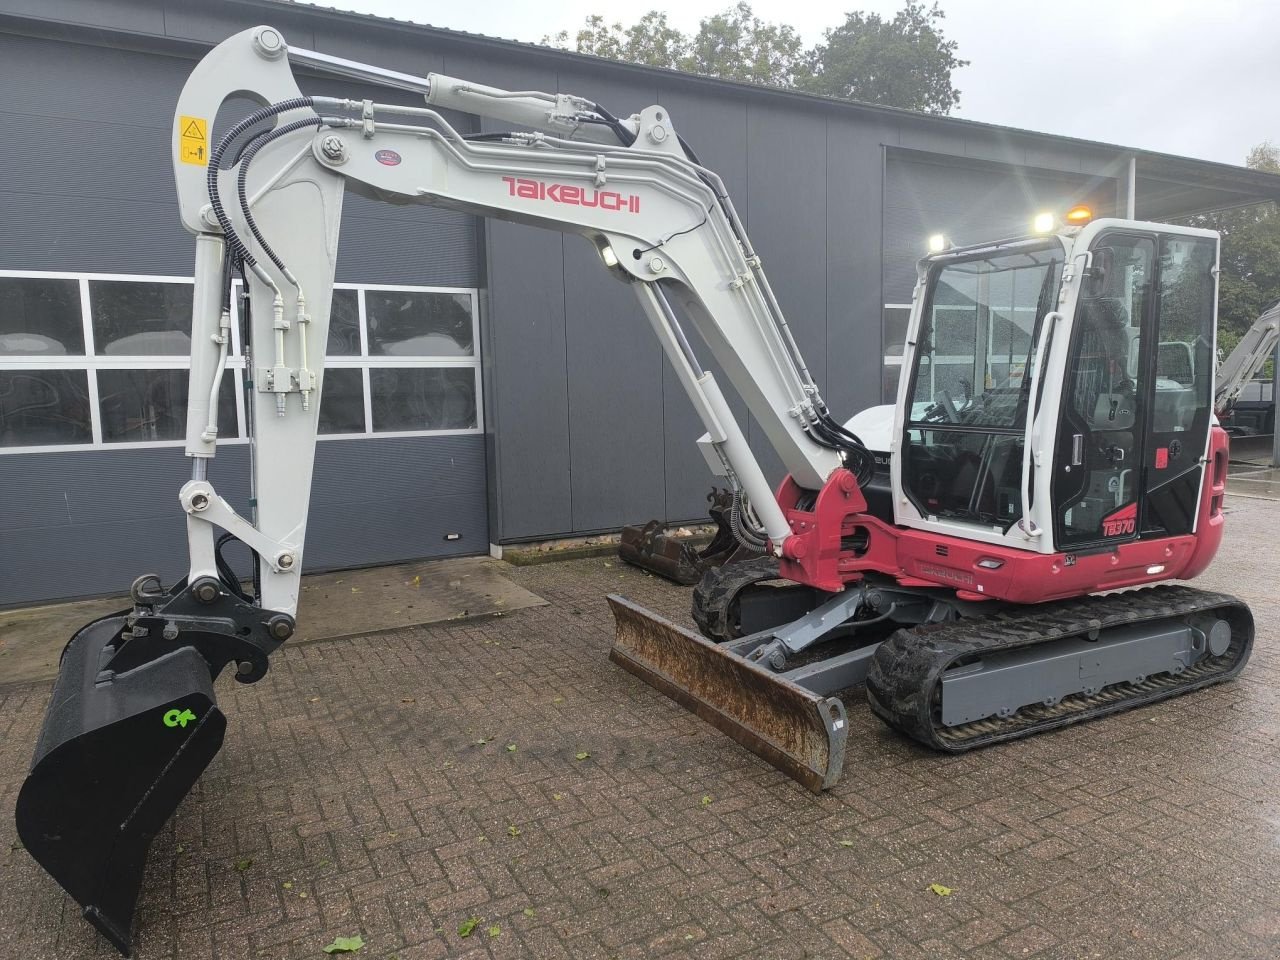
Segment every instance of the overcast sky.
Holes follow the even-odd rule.
[[[1250,147],[1267,139],[1280,142],[1280,4],[1263,0],[1071,0],[1062,4],[1027,0],[943,0],[945,34],[959,43],[958,56],[972,62],[952,77],[962,95],[955,116],[999,124],[1242,165]],[[641,4],[617,5],[598,0],[562,0],[555,4],[494,0],[448,4],[423,0],[329,0],[325,5],[533,43],[562,29],[575,30],[592,12],[621,17],[626,24],[650,8],[666,10],[673,24],[690,33],[702,17],[725,10],[731,0],[642,0]],[[843,4],[805,0],[757,0],[751,6],[762,19],[790,23],[811,45],[850,8],[891,15],[904,0],[850,0]]]

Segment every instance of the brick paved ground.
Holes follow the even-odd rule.
[[[1280,955],[1279,657],[1273,640],[1280,631],[1280,506],[1236,498],[1225,552],[1202,584],[1239,593],[1254,606],[1260,646],[1238,682],[1115,718],[959,758],[931,755],[895,737],[856,702],[844,781],[824,797],[811,795],[606,661],[612,626],[601,595],[619,590],[672,617],[684,618],[688,592],[599,559],[508,571],[553,604],[499,618],[298,647],[276,656],[271,674],[256,686],[219,685],[231,726],[225,747],[153,848],[137,928],[138,958],[318,958],[333,936],[362,933],[370,957],[750,957],[1242,958]],[[0,691],[0,957],[33,960],[110,956],[61,893],[14,842],[11,811],[48,694],[39,686]],[[457,936],[460,921],[482,918],[470,939]],[[931,882],[954,888],[946,899],[928,891]]]

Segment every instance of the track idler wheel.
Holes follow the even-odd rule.
[[[130,953],[132,924],[150,843],[221,747],[226,719],[216,704],[209,662],[193,647],[185,644],[120,673],[106,668],[129,621],[124,613],[97,620],[78,631],[66,647],[31,769],[16,800],[16,827],[22,843],[35,859],[83,908],[83,916],[126,956]]]

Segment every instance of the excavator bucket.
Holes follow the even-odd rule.
[[[615,594],[607,597],[616,622],[616,635],[609,659],[673,699],[809,789],[817,793],[832,786],[841,774],[848,728],[844,706],[840,698],[824,696],[748,660]]]
[[[708,497],[710,519],[716,524],[716,531],[711,540],[699,549],[695,541],[669,534],[661,522],[653,519],[642,526],[629,525],[622,528],[618,552],[621,560],[683,585],[695,585],[708,569],[761,556],[760,552],[742,546],[733,535],[728,518],[731,501],[730,491],[713,488]]]
[[[67,645],[29,774],[18,796],[15,819],[21,842],[42,867],[83,907],[83,915],[126,956],[130,955],[132,922],[150,843],[221,746],[227,721],[215,702],[209,663],[193,646],[183,645],[122,673],[105,669],[128,622],[123,613],[96,620],[78,631]]]

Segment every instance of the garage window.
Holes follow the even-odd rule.
[[[184,444],[193,284],[189,278],[0,272],[0,453]],[[477,433],[482,430],[479,342],[475,289],[339,284],[333,293],[319,426],[321,439]],[[232,347],[219,398],[219,442],[245,442],[245,368],[238,318],[233,322]]]

